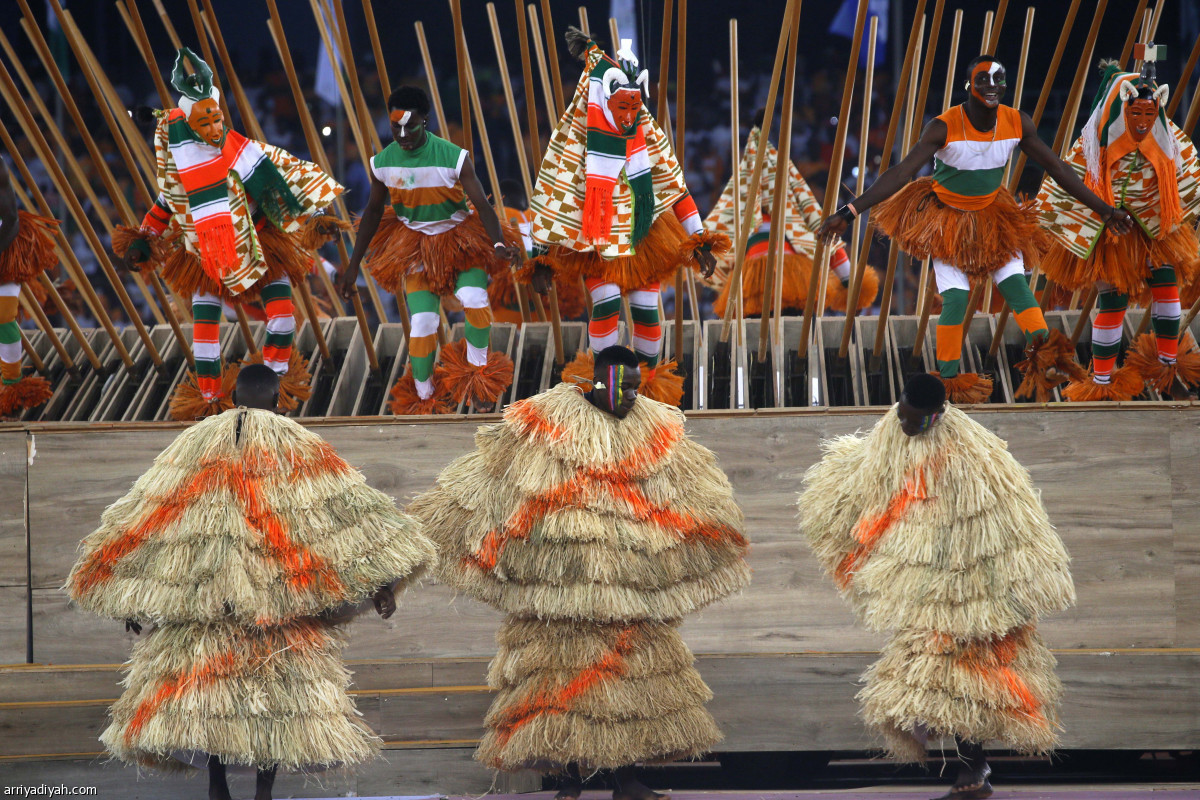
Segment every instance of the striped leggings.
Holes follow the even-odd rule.
[[[1122,326],[1128,303],[1128,295],[1116,291],[1110,284],[1099,282],[1097,300],[1098,312],[1092,325],[1093,379],[1095,383],[1105,385],[1110,383],[1122,336]],[[1180,323],[1181,307],[1176,275],[1173,267],[1165,266],[1150,271],[1149,285],[1152,295],[1151,316],[1158,357],[1164,364],[1174,364],[1177,357]]]
[[[960,270],[935,258],[934,265],[937,287],[943,301],[942,311],[937,324],[936,357],[939,375],[946,379],[958,376],[964,333],[963,326],[966,314],[970,287],[968,277]],[[1023,258],[1017,256],[992,274],[993,280],[1012,312],[1014,318],[1025,335],[1027,342],[1047,336],[1049,332],[1043,315],[1025,278]]]
[[[652,371],[659,363],[662,339],[662,331],[658,307],[660,283],[653,283],[641,289],[630,291],[628,295],[633,326],[632,348],[638,357]],[[610,346],[617,344],[621,299],[621,289],[615,284],[606,282],[601,279],[585,279],[585,285],[592,297],[593,305],[588,327],[589,345],[594,354]]]
[[[21,363],[23,354],[20,329],[17,321],[20,286],[17,282],[0,284],[0,378],[4,384],[15,384],[21,379]]]
[[[205,399],[212,400],[221,393],[220,323],[222,318],[222,299],[217,295],[197,293],[192,298],[193,318],[193,347],[198,387]],[[286,277],[264,286],[261,293],[267,316],[266,339],[262,352],[264,364],[279,374],[287,373],[295,331],[295,323],[291,284]]]
[[[437,350],[437,332],[440,321],[438,295],[431,291],[423,273],[408,274],[405,282],[407,305],[411,314],[410,325],[409,360],[418,394],[423,400],[433,396],[432,372]],[[471,268],[460,273],[456,280],[455,297],[462,303],[465,314],[465,334],[468,362],[477,368],[487,365],[492,317],[487,294],[488,276],[482,268]]]

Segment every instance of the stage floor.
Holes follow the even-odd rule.
[[[1068,788],[1061,785],[1042,788],[1029,785],[1011,789],[997,788],[992,800],[1133,800],[1153,797],[1165,800],[1200,800],[1200,783],[1176,784],[1082,785]],[[838,790],[758,792],[748,791],[727,791],[715,792],[687,791],[670,793],[672,800],[909,800],[938,797],[946,792],[947,784],[931,783],[923,786],[907,786],[902,789],[891,787],[878,787]],[[554,795],[549,792],[527,794],[488,795],[486,800],[550,800]],[[611,792],[586,791],[581,800],[610,800]],[[385,797],[373,800],[393,800]]]

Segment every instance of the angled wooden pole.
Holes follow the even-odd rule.
[[[529,164],[536,169],[540,163],[543,150],[538,130],[538,121],[529,38],[529,33],[524,6],[524,0],[514,0],[520,51],[524,92],[524,102],[527,121],[527,144],[529,156]],[[581,30],[588,32],[585,9],[581,9]],[[549,123],[553,129],[554,121],[551,117]]]
[[[233,93],[241,119],[252,138],[262,141],[266,138],[257,116],[247,97],[237,71],[235,70],[216,16],[211,0],[203,0],[205,10],[198,15],[214,44]]]
[[[780,76],[786,59],[786,49],[789,41],[791,28],[797,21],[800,0],[788,0],[783,16],[763,120],[759,133],[756,152],[747,194],[747,199],[734,252],[734,267],[729,279],[740,286],[745,259],[745,250],[750,229],[753,223],[754,211],[759,200],[765,149],[769,140],[768,135],[772,123]],[[726,342],[729,338],[731,321],[734,311],[731,303],[727,303],[722,323],[721,341]]]
[[[933,64],[935,60],[937,45],[945,0],[935,0],[935,5],[931,22],[928,43],[925,49],[926,54],[918,85],[919,89],[909,134],[909,140],[914,141],[918,138],[923,127]],[[950,68],[953,72],[953,63]]]
[[[40,330],[44,333],[68,371],[78,373],[77,367],[54,328],[41,305],[37,301],[29,284],[27,283],[22,285],[20,292],[20,303],[28,315],[33,317]],[[45,374],[44,368],[39,370]]]
[[[161,69],[153,57],[153,51],[137,5],[137,0],[119,0],[116,4],[119,12],[133,36],[134,40],[152,78],[161,103],[164,108],[170,107],[172,103],[172,97],[163,78]]]
[[[558,120],[562,113],[557,107],[551,83],[551,74],[548,66],[541,34],[537,6],[531,2],[527,7],[532,38],[540,75],[548,120]],[[551,131],[554,126],[552,122]]]
[[[663,0],[663,18],[661,35],[659,69],[657,77],[657,104],[656,119],[665,125],[665,121],[669,115],[668,100],[669,71],[671,47],[671,35],[674,0]],[[619,42],[613,44],[619,47]]]
[[[1008,0],[999,0],[990,31],[982,54],[995,54],[997,48],[999,43],[999,39],[1005,17],[1008,4]]]
[[[467,67],[464,55],[465,43],[465,32],[463,28],[463,22],[461,0],[449,0],[452,17],[452,34],[454,38],[457,68],[458,88],[460,103],[460,117],[462,133],[460,144],[469,154],[473,152],[473,141],[469,91],[467,87]]]
[[[391,85],[382,50],[373,8],[372,0],[362,0],[363,9],[372,45],[373,54],[383,95],[385,101],[391,94]]]
[[[24,331],[18,327],[20,338],[24,353],[29,359],[36,372],[48,378],[49,372],[43,360],[37,352],[32,347],[29,343]],[[28,305],[23,294],[18,296],[22,305]]]
[[[549,0],[541,0],[542,12],[542,18],[545,30],[547,53],[554,92],[555,105],[558,115],[562,114],[566,108],[557,47],[557,34],[554,27],[553,19]]]
[[[342,0],[332,0],[334,9],[333,30],[340,44],[340,50],[343,54],[347,80],[354,103],[353,108],[358,116],[364,143],[373,149],[368,150],[367,159],[371,153],[382,149],[382,143],[372,114],[364,96],[359,78],[354,50],[351,45]]]
[[[1128,63],[1133,51],[1133,47],[1136,42],[1139,31],[1142,29],[1142,21],[1148,4],[1148,0],[1139,0],[1121,52],[1120,61],[1122,66]]]
[[[833,152],[829,172],[828,187],[825,194],[822,218],[827,217],[836,209],[845,149],[845,144],[849,129],[850,106],[852,99],[869,0],[859,0],[859,4],[843,90]],[[820,311],[815,307],[820,286],[827,280],[829,267],[829,245],[822,237],[817,244],[805,307],[804,320],[797,354],[802,358],[806,356],[815,316]]]
[[[1200,36],[1198,36],[1190,52],[1187,62],[1173,91],[1167,109],[1167,117],[1173,118],[1179,106],[1190,80],[1200,54]]]
[[[687,53],[687,0],[679,0],[679,17],[677,26],[676,99],[675,152],[681,171],[684,170],[686,145],[685,140],[686,59]],[[682,364],[684,351],[683,342],[683,322],[684,280],[685,268],[690,275],[690,269],[681,266],[676,269],[674,292],[674,330],[673,341],[676,364]],[[693,317],[698,321],[698,313],[693,302],[692,307]],[[695,334],[699,336],[698,326]]]
[[[449,138],[448,131],[448,120],[443,109],[442,102],[422,22],[418,20],[414,24],[430,94],[434,110],[438,120],[439,129],[444,138]]]

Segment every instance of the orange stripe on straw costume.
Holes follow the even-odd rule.
[[[1015,707],[1003,709],[1008,714],[1026,719],[1044,727],[1048,726],[1049,722],[1042,712],[1043,703],[1036,697],[1026,682],[1011,666],[1021,651],[1028,646],[1029,628],[1020,626],[1001,637],[968,643],[965,653],[957,660],[957,664],[971,671],[992,686],[1001,686],[1014,702]],[[954,639],[950,635],[934,632],[935,647],[942,652],[953,652],[955,648]]]
[[[546,714],[560,714],[570,711],[574,701],[587,691],[607,680],[621,675],[625,667],[624,658],[633,648],[635,626],[630,626],[621,631],[612,649],[608,650],[595,662],[587,667],[567,684],[556,691],[539,690],[532,698],[506,710],[503,716],[494,727],[501,746],[505,745],[518,729],[538,716]]]

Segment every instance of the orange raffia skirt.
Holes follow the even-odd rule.
[[[496,255],[493,242],[477,215],[473,213],[452,229],[437,234],[429,235],[411,229],[396,216],[393,208],[389,206],[385,210],[379,226],[370,244],[364,264],[379,284],[393,294],[403,291],[402,277],[423,269],[431,291],[440,296],[454,295],[458,275],[465,270],[478,267],[493,275],[509,268],[508,262]],[[524,247],[519,230],[502,220],[501,227],[505,243],[519,249]]]
[[[1080,258],[1055,241],[1041,264],[1042,271],[1056,283],[1072,291],[1092,286],[1096,281],[1106,281],[1136,302],[1149,298],[1148,281],[1151,269],[1167,265],[1175,268],[1179,287],[1191,286],[1200,272],[1199,242],[1193,229],[1185,225],[1159,239],[1150,239],[1137,225],[1130,234],[1119,236],[1104,230],[1087,259]]]
[[[895,241],[902,250],[920,259],[935,258],[954,266],[973,278],[986,278],[1020,252],[1027,267],[1037,265],[1049,245],[1050,237],[1040,225],[1032,204],[1020,202],[1003,186],[991,204],[977,211],[966,211],[943,204],[934,191],[932,178],[926,177],[913,181],[871,212],[878,230]]]

